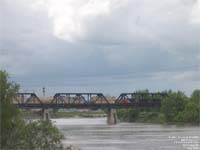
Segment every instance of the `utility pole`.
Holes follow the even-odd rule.
[[[45,87],[42,88],[43,96],[45,96]]]

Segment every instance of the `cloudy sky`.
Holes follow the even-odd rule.
[[[21,84],[21,91],[25,92],[32,91],[37,92],[40,96],[42,87],[45,86],[48,94],[52,95],[57,92],[101,92],[112,95],[116,95],[122,92],[131,92],[136,90],[149,88],[151,92],[169,89],[182,90],[189,95],[195,89],[200,88],[200,74],[199,70],[200,58],[200,0],[0,0],[0,68],[8,71],[12,80]]]

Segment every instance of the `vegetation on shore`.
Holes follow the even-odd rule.
[[[62,144],[61,141],[63,138],[63,136],[57,128],[49,121],[42,121],[42,120],[31,122],[33,123],[26,123],[23,119],[21,115],[19,110],[11,103],[12,99],[18,91],[19,87],[20,86],[15,83],[11,82],[8,81],[8,74],[4,71],[0,71],[0,123],[1,121],[0,128],[0,149],[4,150],[5,149],[9,149],[32,150],[36,150],[34,149],[43,150],[47,150],[64,149]]]
[[[199,125],[200,121],[200,90],[194,90],[191,96],[187,97],[182,91],[174,92],[170,90],[171,91],[167,91],[168,97],[163,98],[161,101],[161,108],[157,108],[135,109],[118,109],[117,112],[118,117],[121,121],[132,122],[137,122],[156,123],[179,124],[195,124]],[[148,89],[143,91],[138,91],[148,93]]]
[[[105,112],[100,110],[96,111],[91,111],[93,110],[88,111],[84,111],[84,112],[76,110],[72,110],[68,111],[50,111],[50,116],[52,119],[57,118],[70,118],[79,117],[83,118],[88,117],[88,118],[101,117],[106,117],[106,113]],[[42,112],[34,112],[27,110],[23,110],[22,109],[21,114],[23,117],[23,118],[30,119],[28,118],[34,119],[32,118],[37,119],[41,118],[41,114],[40,113]]]

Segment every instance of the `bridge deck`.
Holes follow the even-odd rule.
[[[121,104],[14,104],[18,107],[22,109],[24,108],[25,110],[26,108],[33,109],[40,109],[44,108],[57,109],[55,108],[64,109],[71,109],[69,108],[84,109],[86,108],[91,109],[108,108],[137,108],[154,107],[159,107],[162,105],[159,102],[155,103],[156,102],[150,103],[143,103],[139,102],[141,103],[137,103]]]

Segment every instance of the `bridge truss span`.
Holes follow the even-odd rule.
[[[13,103],[16,104],[43,104],[43,103],[35,93],[17,93],[13,100]]]
[[[48,108],[53,109],[60,109],[58,108],[65,109],[73,108],[80,109],[87,109],[112,108],[134,108],[153,107],[160,107],[161,105],[161,101],[163,97],[168,96],[164,93],[122,93],[118,98],[113,101],[109,100],[101,93],[56,93],[52,98],[47,101],[42,100],[34,93],[18,93],[14,99],[13,98],[13,103],[19,107],[19,108],[36,109],[44,109]]]
[[[126,104],[129,103],[127,104],[141,103],[139,104],[146,103],[161,103],[161,100],[168,95],[165,93],[141,93],[137,92],[135,93],[121,93],[119,97],[116,99],[115,103],[122,104]]]
[[[75,105],[82,104],[86,105],[91,104],[109,104],[109,102],[106,98],[102,93],[56,93],[53,98],[51,102],[51,104],[64,104]]]

